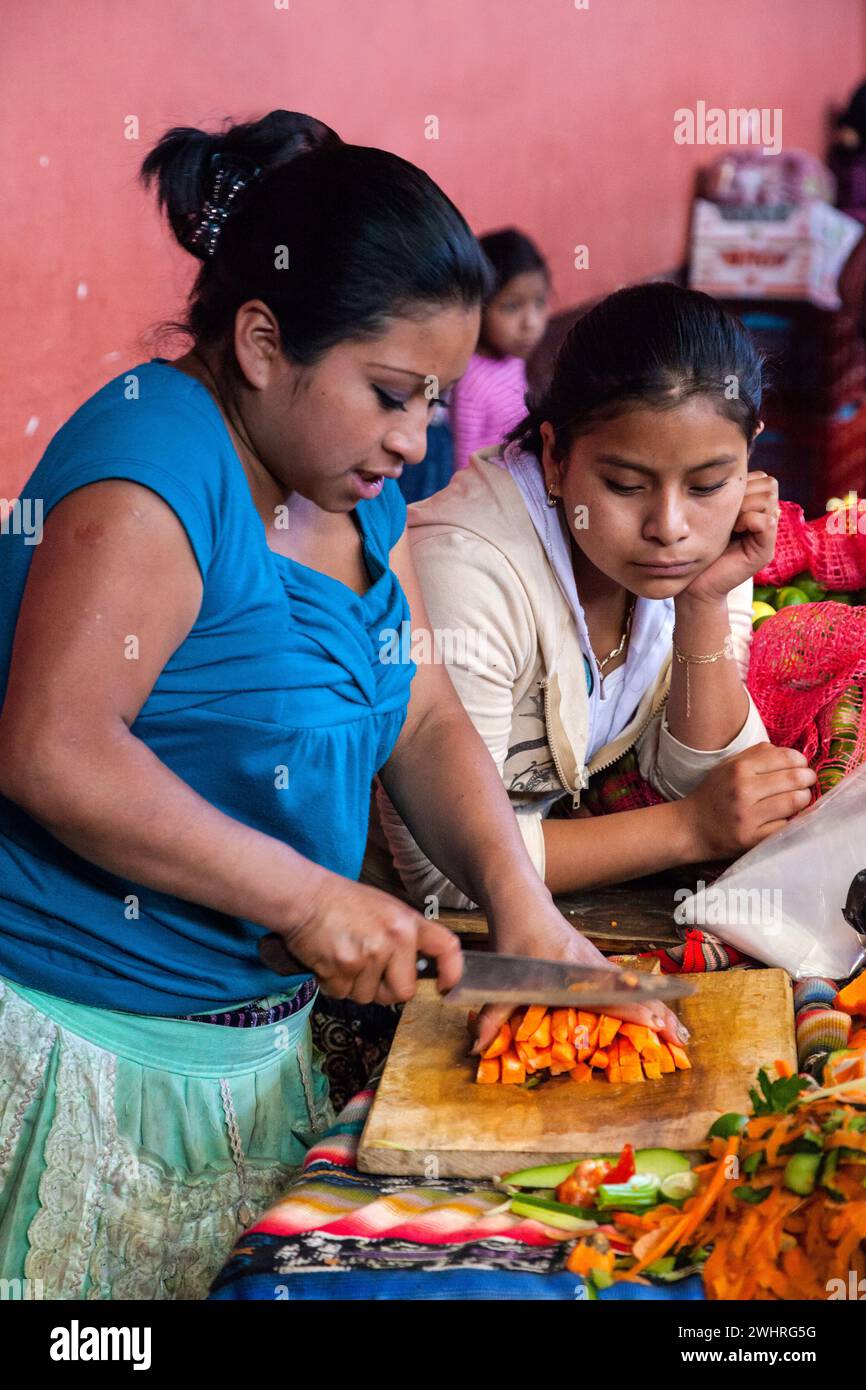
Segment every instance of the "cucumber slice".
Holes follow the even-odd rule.
[[[576,1159],[568,1163],[544,1166],[521,1170],[502,1176],[501,1183],[520,1188],[556,1188],[570,1176],[581,1160]]]
[[[580,1214],[581,1208],[575,1208],[570,1211],[566,1205],[548,1202],[543,1199],[522,1196],[511,1199],[510,1210],[514,1215],[533,1219],[569,1232],[576,1233],[598,1229],[598,1222],[594,1219],[590,1220]]]
[[[635,1156],[636,1173],[654,1174],[662,1182],[669,1176],[676,1173],[685,1173],[690,1171],[690,1165],[688,1159],[681,1153],[674,1150],[662,1148],[637,1150]]]
[[[662,1196],[671,1201],[682,1201],[691,1196],[697,1191],[699,1184],[698,1175],[690,1170],[671,1173],[662,1180],[660,1191]]]

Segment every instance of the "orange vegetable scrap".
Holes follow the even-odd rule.
[[[848,983],[836,996],[836,1007],[852,1015],[866,1016],[866,969]]]
[[[568,1074],[577,1084],[605,1078],[613,1083],[643,1083],[692,1066],[684,1047],[666,1043],[653,1029],[601,1014],[570,1008],[553,1008],[534,1005],[514,1010],[479,1060],[476,1081],[482,1084],[520,1084],[530,1077],[546,1071],[553,1076]]]

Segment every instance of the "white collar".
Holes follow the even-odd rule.
[[[589,697],[591,728],[599,700],[605,698],[589,636],[584,612],[576,588],[568,534],[561,508],[548,507],[542,470],[536,455],[521,451],[517,443],[510,443],[503,451],[503,466],[508,470],[521,492],[531,519],[565,598],[573,614],[582,651],[588,659],[595,678]],[[674,619],[674,599],[655,600],[638,597],[636,601],[622,685],[616,692],[617,699],[638,702],[670,656]]]

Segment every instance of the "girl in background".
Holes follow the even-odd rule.
[[[415,564],[433,628],[466,638],[446,663],[461,700],[497,764],[533,862],[553,893],[571,893],[686,864],[737,856],[771,835],[808,804],[815,777],[800,751],[772,746],[744,682],[748,670],[752,577],[772,556],[779,508],[775,480],[747,467],[751,446],[760,429],[761,361],[743,326],[708,296],[667,284],[649,284],[611,294],[576,322],[560,350],[550,384],[501,448],[482,449],[442,493],[410,511],[409,530]],[[473,904],[424,856],[381,789],[378,808],[395,865],[411,901],[464,909]],[[659,804],[587,820],[580,813],[590,777],[634,749],[641,775],[664,800]]]
[[[493,269],[496,284],[484,307],[478,344],[466,371],[452,392],[451,423],[455,472],[466,467],[472,454],[481,447],[498,445],[524,416],[527,381],[525,363],[544,335],[549,316],[550,275],[547,264],[532,241],[516,229],[506,229],[480,237],[480,243]]]

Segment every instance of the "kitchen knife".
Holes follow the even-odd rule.
[[[527,1005],[535,1003],[561,1007],[587,1008],[614,1007],[632,1002],[642,1004],[655,1000],[666,1002],[694,994],[694,986],[675,976],[661,976],[624,968],[610,969],[582,967],[571,963],[487,952],[471,951],[463,954],[463,973],[457,984],[442,995],[443,1003],[462,1007],[495,1004]],[[418,956],[418,975],[435,976],[435,960]]]

